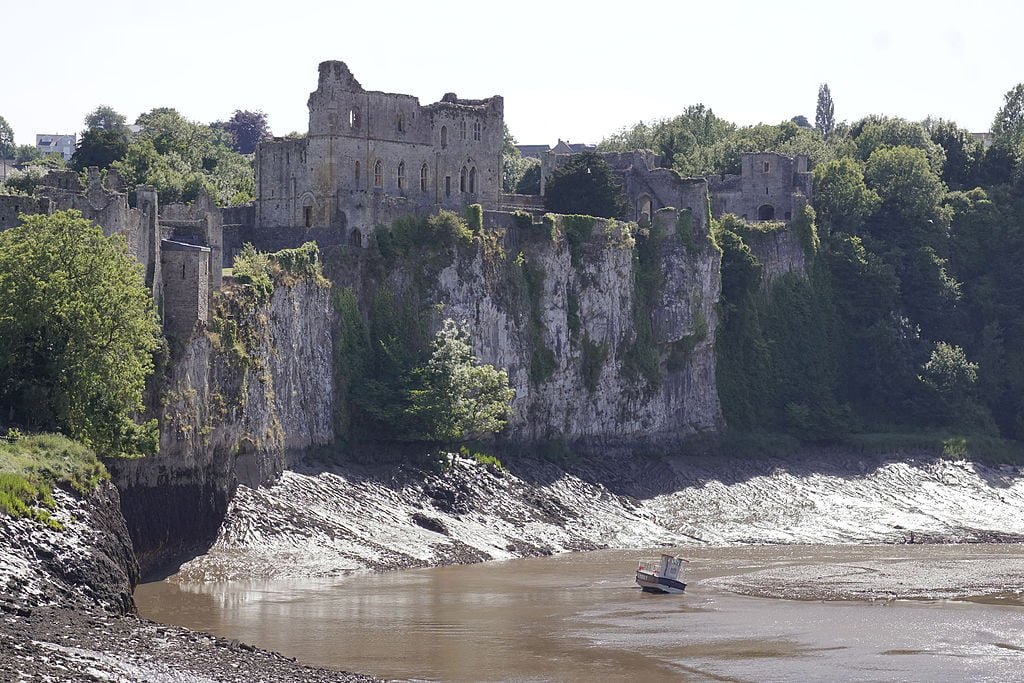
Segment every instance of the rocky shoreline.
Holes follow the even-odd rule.
[[[272,486],[238,488],[211,549],[185,563],[173,580],[197,581],[251,578],[300,578],[544,555],[609,547],[690,546],[694,545],[1019,542],[1024,540],[1024,473],[1019,467],[996,467],[903,454],[892,458],[823,454],[796,459],[695,456],[610,457],[559,463],[528,457],[513,458],[502,468],[455,455],[438,466],[333,464],[298,460]],[[60,532],[27,520],[0,519],[0,679],[74,681],[370,681],[375,679],[351,673],[306,667],[284,657],[233,641],[151,622],[135,616],[132,589],[139,573],[114,486],[105,484],[84,499],[58,488],[54,516],[65,528]],[[752,576],[734,588],[754,595],[763,589],[763,577]],[[805,578],[793,575],[787,597],[804,597]]]
[[[59,488],[53,492],[57,506],[51,515],[65,528],[59,531],[29,520],[0,516],[0,681],[92,681],[135,682],[280,681],[375,681],[372,677],[304,666],[280,655],[186,629],[162,625],[137,617],[131,591],[139,573],[114,486],[105,483],[85,498]]]

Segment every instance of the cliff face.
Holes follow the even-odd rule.
[[[680,238],[675,209],[658,211],[650,230],[634,236],[635,227],[620,222],[560,216],[543,224],[510,226],[498,245],[457,261],[439,273],[437,297],[443,306],[440,316],[467,321],[475,352],[481,360],[507,370],[516,392],[508,436],[515,442],[561,439],[597,446],[667,444],[694,433],[718,428],[722,421],[715,383],[714,337],[720,288],[720,257],[706,234]]]
[[[160,408],[161,448],[159,455],[135,461],[113,463],[111,468],[121,491],[122,505],[143,570],[149,571],[180,554],[200,549],[212,541],[237,483],[257,485],[274,480],[284,468],[285,452],[331,441],[334,392],[332,386],[331,311],[328,287],[310,278],[279,277],[268,299],[260,300],[250,291],[230,288],[219,294],[210,326],[197,329],[190,340],[173,355]]]
[[[118,509],[118,491],[105,481],[89,494],[79,495],[59,487],[54,490],[55,509],[50,513],[64,528],[58,531],[26,518],[14,519],[0,513],[0,611],[27,611],[40,606],[58,606],[86,610],[98,608],[111,614],[124,615],[135,611],[132,590],[138,578],[138,569],[127,530]]]

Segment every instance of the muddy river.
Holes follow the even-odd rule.
[[[307,663],[356,671],[390,679],[457,681],[852,681],[1019,680],[1024,664],[1024,545],[888,545],[884,546],[786,546],[683,549],[689,586],[683,596],[643,594],[632,581],[637,559],[659,553],[616,550],[470,565],[351,575],[333,579],[187,583],[175,578],[139,586],[135,594],[142,617],[205,631],[280,652]]]

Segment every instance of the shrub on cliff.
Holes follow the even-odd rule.
[[[576,214],[610,218],[618,217],[625,212],[625,200],[621,184],[613,174],[609,166],[600,155],[592,152],[586,152],[571,157],[565,165],[552,173],[545,186],[545,209],[553,213]]]
[[[509,385],[508,373],[481,362],[472,354],[466,329],[448,318],[435,336],[432,355],[427,364],[414,370],[412,374],[412,387],[409,392],[410,406],[406,413],[419,432],[414,436],[427,441],[452,442],[489,435],[501,430],[506,425],[515,391]]]
[[[74,210],[48,215],[23,216],[19,227],[0,233],[0,378],[0,415],[4,421],[37,430],[60,430],[106,456],[133,455],[155,452],[157,444],[155,420],[139,426],[132,417],[141,411],[144,382],[153,369],[152,355],[157,346],[160,333],[150,293],[143,283],[140,265],[128,252],[123,236],[105,237],[101,230]]]

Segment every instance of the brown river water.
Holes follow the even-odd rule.
[[[883,546],[768,546],[683,549],[689,585],[684,595],[654,595],[641,592],[633,582],[636,561],[661,551],[614,550],[459,566],[357,574],[331,579],[180,583],[174,578],[137,587],[136,598],[141,616],[276,650],[301,662],[403,680],[492,681],[1024,681],[1024,545],[887,545]]]

